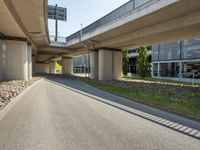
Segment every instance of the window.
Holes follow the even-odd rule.
[[[200,59],[200,39],[193,39],[189,40],[184,40],[182,45],[183,45],[182,55],[182,59]]]
[[[179,60],[180,58],[180,41],[176,41],[178,42],[173,42],[165,44],[163,44],[159,45],[159,60]]]

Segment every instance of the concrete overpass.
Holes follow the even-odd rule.
[[[91,60],[91,78],[103,80],[116,79],[121,78],[122,62],[121,50],[125,48],[130,48],[159,43],[195,37],[200,37],[200,1],[194,0],[132,0],[92,24],[81,30],[66,38],[66,43],[50,43],[49,38],[47,20],[47,0],[31,0],[27,1],[19,0],[0,0],[0,12],[0,19],[2,20],[0,24],[0,31],[3,35],[1,37],[1,65],[3,70],[0,76],[3,79],[7,78],[8,79],[19,78],[11,74],[20,68],[25,75],[19,79],[26,79],[30,78],[31,62],[29,57],[22,61],[21,64],[27,64],[27,71],[17,63],[18,59],[17,55],[13,57],[15,50],[13,43],[19,45],[18,49],[22,49],[20,53],[20,58],[29,53],[28,48],[26,53],[22,47],[23,43],[29,42],[28,47],[33,49],[33,57],[36,62],[41,62],[36,64],[36,71],[39,72],[53,73],[55,70],[53,59],[59,57],[63,58],[64,73],[68,74],[72,74],[72,57],[78,55],[90,52]],[[16,57],[16,62],[12,64],[8,59],[6,68],[5,54],[5,45],[7,44],[7,50],[12,52],[6,58]],[[8,71],[6,76],[4,70]],[[10,68],[15,68],[10,72]],[[15,41],[10,41],[11,39]]]
[[[121,63],[121,53],[118,51],[125,48],[133,48],[142,46],[146,45],[146,46],[157,43],[162,43],[171,41],[196,37],[200,37],[200,1],[188,0],[151,0],[139,1],[130,1],[116,10],[105,16],[99,20],[88,26],[82,30],[68,37],[66,47],[74,49],[79,52],[86,53],[88,46],[91,51],[91,78],[98,79],[117,79],[121,77],[121,72],[120,74],[121,67],[119,67]],[[82,36],[80,39],[80,32],[82,32]]]
[[[48,63],[49,60],[62,54],[67,54],[72,52],[66,50],[66,48],[59,46],[54,45],[50,45],[49,35],[48,30],[48,21],[47,12],[48,0],[0,0],[0,80],[5,80],[20,79],[27,80],[32,77],[32,62]],[[40,71],[45,64],[43,65],[37,65]]]

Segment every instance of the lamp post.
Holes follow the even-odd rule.
[[[84,24],[80,23],[81,28],[80,33],[80,41],[82,41],[82,37],[83,33],[82,34],[83,26],[83,25]]]
[[[86,72],[87,60],[86,62],[87,55],[84,55],[85,59],[85,63],[84,68],[85,77],[87,77],[87,70]]]
[[[58,14],[57,16],[58,12],[58,7],[56,3],[55,8],[55,14],[56,12],[55,19],[55,40],[57,43],[58,37]]]

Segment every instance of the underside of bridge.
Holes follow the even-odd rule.
[[[22,79],[27,80],[31,78],[32,71],[39,73],[55,73],[55,65],[54,61],[59,58],[63,60],[63,73],[68,74],[72,74],[72,57],[90,52],[91,60],[91,78],[103,80],[118,79],[121,77],[122,60],[121,55],[121,51],[125,48],[134,48],[142,46],[146,46],[157,43],[162,43],[171,41],[196,37],[200,37],[200,1],[188,0],[166,0],[150,0],[139,7],[116,19],[95,29],[89,30],[95,23],[86,27],[83,31],[87,30],[81,37],[79,35],[66,41],[66,43],[51,43],[49,39],[47,10],[48,0],[0,0],[0,80]],[[32,69],[32,61],[33,63],[34,69]]]

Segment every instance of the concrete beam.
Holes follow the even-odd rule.
[[[193,27],[194,25],[199,27],[199,30],[200,28],[200,12],[196,13],[190,14],[186,16],[163,22],[164,23],[156,24],[152,25],[142,29],[127,33],[118,37],[112,38],[105,41],[103,41],[97,46],[102,47],[108,46],[111,47],[123,47],[123,45],[132,45],[134,44],[137,48],[137,45],[141,44],[141,42],[147,44],[145,43],[151,44],[163,42],[168,41],[172,41],[178,39],[184,38],[191,37],[195,35],[198,36],[200,33],[200,31],[195,28],[190,28]],[[164,40],[157,37],[154,36],[159,34],[162,35],[162,34],[166,35]],[[189,30],[187,29],[185,30],[186,26],[187,27],[192,29]],[[154,40],[151,39],[155,37]],[[182,29],[182,33],[181,31],[180,29]]]

